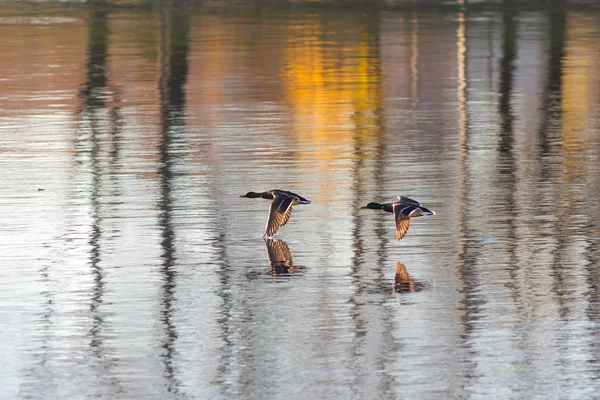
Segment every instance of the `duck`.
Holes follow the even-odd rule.
[[[261,192],[249,192],[239,197],[254,198],[259,198],[272,200],[269,211],[265,232],[263,237],[270,238],[283,226],[289,221],[292,212],[292,208],[294,205],[305,204],[310,204],[310,201],[299,195],[289,191],[277,189]]]
[[[397,241],[401,240],[406,234],[410,225],[411,218],[415,217],[424,216],[435,215],[435,212],[422,206],[420,202],[404,196],[398,196],[398,200],[390,203],[382,204],[375,202],[371,202],[361,209],[368,209],[381,210],[395,214],[396,231]]]

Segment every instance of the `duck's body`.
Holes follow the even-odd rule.
[[[247,194],[239,197],[256,198],[260,198],[272,200],[267,221],[264,237],[270,238],[275,234],[277,230],[289,221],[292,211],[292,206],[300,204],[310,204],[310,201],[301,196],[289,191],[276,189],[263,192],[248,192]]]
[[[363,208],[372,209],[379,209],[387,212],[394,213],[395,217],[396,226],[397,240],[400,240],[404,237],[408,230],[410,225],[410,218],[428,215],[435,215],[435,212],[424,207],[418,201],[402,196],[398,196],[398,201],[382,204],[373,202],[369,203]]]

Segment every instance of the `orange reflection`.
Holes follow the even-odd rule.
[[[3,101],[0,114],[14,115],[17,110],[23,117],[36,113],[44,114],[49,110],[60,112],[64,110],[73,110],[77,108],[78,101],[76,96],[79,84],[83,79],[83,72],[78,66],[79,60],[85,58],[85,48],[87,30],[85,24],[86,15],[82,13],[73,13],[71,17],[39,17],[20,16],[10,17],[9,8],[0,19],[0,35],[2,39],[0,63]]]
[[[375,147],[380,130],[380,125],[378,109],[381,101],[379,52],[375,33],[370,31],[367,21],[354,32],[355,40],[342,39],[345,32],[326,32],[320,19],[312,18],[292,27],[286,49],[286,65],[283,77],[286,96],[295,122],[295,133],[299,147],[299,158],[311,159],[320,169],[329,168],[335,162],[355,158],[357,133],[361,136],[361,145]],[[369,158],[371,152],[361,147],[360,158]],[[365,140],[365,136],[370,136],[369,140]]]
[[[570,21],[575,22],[569,24],[568,37],[573,39],[565,41],[565,54],[561,90],[561,106],[563,113],[563,125],[561,133],[562,144],[561,151],[565,161],[567,179],[571,180],[577,176],[587,173],[585,169],[587,164],[582,162],[586,138],[589,129],[588,124],[595,109],[591,109],[591,104],[597,104],[591,98],[590,88],[599,87],[593,83],[598,81],[597,69],[592,68],[595,64],[594,56],[597,52],[598,47],[596,43],[590,40],[585,40],[594,28],[594,21],[584,18],[580,15]]]
[[[458,104],[457,108],[458,116],[459,156],[458,162],[460,170],[459,183],[460,181],[461,197],[465,200],[461,203],[466,205],[467,187],[467,170],[466,166],[467,152],[467,129],[468,125],[467,114],[467,91],[466,68],[466,57],[467,51],[465,29],[465,19],[464,12],[458,13],[457,42],[457,68],[458,72],[457,81],[457,96]],[[466,234],[464,227],[465,212],[462,208],[460,212],[461,232],[463,238]]]

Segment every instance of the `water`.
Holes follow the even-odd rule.
[[[0,345],[2,398],[111,398],[134,399],[197,398],[313,399],[318,398],[594,398],[600,376],[600,162],[600,29],[597,12],[586,10],[404,10],[321,6],[307,4],[248,6],[207,3],[185,11],[2,6],[0,17],[0,170]],[[269,202],[238,195],[275,188],[297,191],[313,204],[295,207],[291,220],[269,243],[262,239]],[[417,198],[438,215],[414,220],[406,237],[397,243],[392,215],[359,208],[371,201],[388,202],[400,194]]]

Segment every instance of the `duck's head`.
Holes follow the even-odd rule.
[[[261,197],[261,193],[253,192],[251,191],[239,197],[253,198],[257,198]]]
[[[362,207],[362,209],[376,209],[378,210],[383,208],[383,204],[382,204],[375,202],[371,202],[366,205],[367,206]]]

